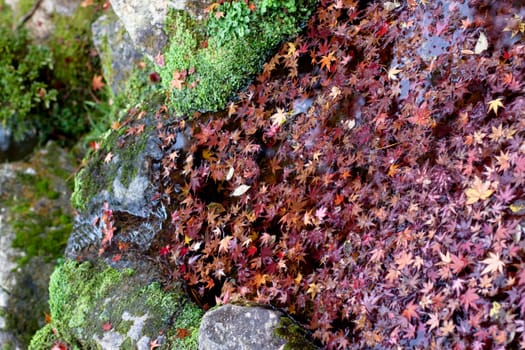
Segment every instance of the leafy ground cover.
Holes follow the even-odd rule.
[[[525,200],[523,191],[525,168],[524,24],[523,9],[518,1],[452,1],[360,2],[353,0],[322,0],[302,36],[283,44],[256,79],[224,112],[191,115],[195,120],[172,119],[165,106],[158,111],[158,133],[165,156],[160,165],[158,198],[169,209],[170,223],[152,254],[164,261],[172,278],[185,280],[195,299],[206,305],[246,299],[282,308],[308,327],[322,346],[331,349],[468,349],[501,349],[525,347]],[[191,138],[187,151],[175,147],[180,132]]]
[[[53,19],[54,29],[52,36],[41,42],[35,42],[24,28],[16,28],[15,23],[20,20],[13,15],[10,7],[0,0],[1,17],[0,22],[0,106],[0,123],[12,130],[16,140],[21,140],[28,135],[39,134],[41,142],[52,138],[66,144],[72,144],[82,135],[102,124],[106,129],[109,124],[104,118],[108,97],[102,78],[99,59],[91,43],[91,23],[103,12],[103,4],[99,2],[86,6],[80,5],[72,16],[55,15]],[[24,2],[20,6],[23,11],[28,4]]]

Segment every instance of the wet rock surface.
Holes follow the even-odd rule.
[[[75,218],[75,224],[66,249],[66,257],[73,259],[83,259],[89,256],[96,259],[104,236],[104,226],[99,220],[103,214],[104,205],[111,211],[116,230],[112,242],[114,246],[120,243],[131,246],[141,252],[146,251],[150,246],[157,232],[161,231],[163,222],[166,218],[165,208],[155,199],[157,188],[153,182],[152,169],[152,164],[162,157],[154,125],[154,116],[144,116],[143,131],[128,138],[123,137],[121,132],[117,131],[107,137],[104,143],[109,151],[104,154],[101,149],[77,176],[75,193],[73,195],[73,201],[78,206],[79,213]]]

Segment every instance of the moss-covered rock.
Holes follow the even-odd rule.
[[[21,343],[26,345],[33,333],[44,325],[47,308],[47,289],[49,277],[57,260],[62,256],[73,223],[72,212],[69,202],[72,185],[68,178],[76,166],[76,161],[70,154],[55,143],[48,143],[45,148],[38,151],[27,161],[2,165],[0,184],[0,218],[3,222],[0,226],[0,238],[2,253],[0,257],[0,284],[2,288],[0,295],[0,306],[3,310],[4,325]]]
[[[224,108],[226,101],[256,73],[260,70],[265,60],[279,42],[298,33],[313,7],[314,0],[262,0],[251,3],[240,1],[225,2],[215,6],[210,6],[210,15],[202,20],[197,20],[184,11],[172,11],[167,24],[170,42],[160,65],[160,72],[165,89],[171,92],[171,104],[177,115],[189,114],[195,111],[213,111]]]
[[[49,288],[51,322],[36,333],[28,349],[47,349],[58,343],[67,344],[69,349],[127,349],[135,347],[148,349],[151,342],[162,343],[177,349],[190,349],[183,344],[195,344],[194,334],[190,331],[187,337],[177,339],[175,326],[183,325],[187,330],[198,329],[201,312],[176,287],[165,293],[158,282],[152,282],[151,268],[142,268],[138,270],[127,269],[120,271],[104,265],[95,266],[88,262],[79,263],[68,260],[52,274]]]

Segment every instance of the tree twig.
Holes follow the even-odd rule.
[[[40,6],[43,1],[44,0],[36,0],[36,1],[32,7],[19,21],[16,27],[16,30],[19,30],[34,14]]]

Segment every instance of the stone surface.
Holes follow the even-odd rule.
[[[31,153],[38,142],[38,136],[36,132],[29,132],[25,135],[24,139],[20,141],[15,141],[11,127],[0,125],[0,161],[17,161],[22,159],[27,156]]]
[[[169,1],[165,0],[148,1],[134,0],[110,0],[111,4],[114,11],[122,20],[131,39],[139,50],[152,57],[160,53],[167,41],[167,36],[163,29],[166,19],[169,7]]]
[[[201,18],[204,14],[204,9],[213,1],[193,0],[176,0],[174,1],[166,0],[144,1],[138,0],[110,0],[113,9],[123,23],[137,49],[151,58],[159,54],[167,43],[168,39],[164,29],[168,13],[170,8],[187,11],[196,18]]]
[[[111,161],[105,162],[105,152],[92,157],[86,167],[75,178],[75,191],[72,198],[79,212],[75,219],[75,224],[66,249],[66,257],[73,259],[83,259],[92,253],[97,253],[103,237],[103,227],[92,224],[101,216],[104,203],[108,204],[113,213],[117,230],[112,241],[114,245],[120,242],[129,244],[139,251],[146,251],[149,247],[155,236],[162,228],[163,223],[166,218],[166,212],[163,206],[154,199],[157,189],[153,181],[152,164],[161,159],[162,155],[159,145],[156,130],[153,126],[155,121],[153,115],[146,115],[140,123],[144,123],[144,131],[139,134],[127,138],[123,145],[117,146],[122,139],[117,132],[110,133],[103,143],[103,147],[108,147],[113,154]]]
[[[103,72],[106,80],[112,88],[113,92],[117,93],[122,89],[122,85],[130,75],[134,67],[143,59],[143,55],[135,48],[130,36],[122,23],[112,10],[108,10],[108,13],[104,14],[92,24],[92,28],[93,42],[102,61]]]
[[[16,283],[16,279],[13,271],[16,267],[15,259],[22,253],[12,248],[12,241],[14,238],[14,233],[12,227],[6,221],[6,207],[0,207],[0,309],[5,310],[9,304],[9,299],[11,291]],[[11,344],[16,350],[21,348],[11,330],[7,329],[7,323],[4,315],[0,313],[0,344],[3,345]],[[4,193],[6,181],[10,181],[15,175],[11,164],[0,164],[0,193]]]
[[[280,312],[260,307],[250,307],[227,304],[207,312],[204,316],[202,320],[199,332],[199,350],[278,350],[286,348],[289,349],[315,349],[315,347],[303,338],[298,340],[285,338],[278,335],[278,329],[282,328],[283,317],[288,319]],[[300,338],[305,335],[296,334]]]

